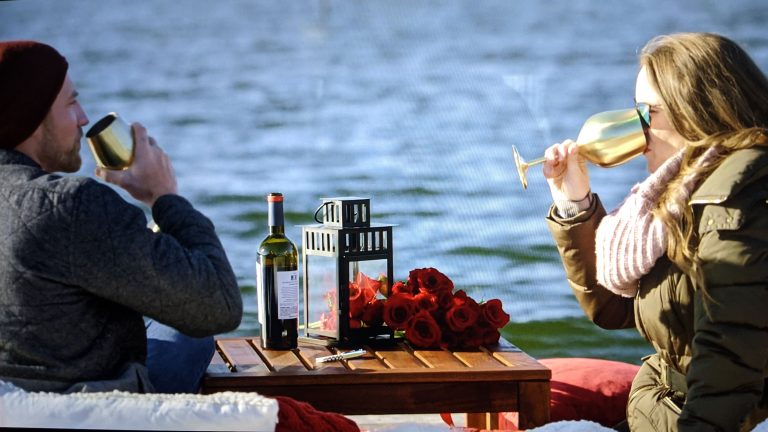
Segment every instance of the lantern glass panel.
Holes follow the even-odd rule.
[[[349,293],[350,321],[361,320],[363,309],[367,303],[375,299],[386,299],[380,288],[387,289],[387,284],[388,262],[386,259],[373,259],[375,260],[353,261],[349,263]],[[351,321],[351,327],[356,326]]]
[[[335,257],[313,256],[307,256],[307,281],[309,286],[307,303],[308,318],[307,327],[308,333],[338,338],[339,332],[339,312],[337,276],[337,263]]]

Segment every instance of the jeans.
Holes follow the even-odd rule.
[[[172,328],[147,318],[145,322],[147,337],[147,358],[146,363],[150,379],[157,393],[198,393],[202,378],[212,358],[215,349],[213,337],[194,338],[185,335]]]

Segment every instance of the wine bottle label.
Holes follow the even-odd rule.
[[[276,271],[276,280],[278,307],[278,319],[297,319],[299,311],[299,278],[297,269],[292,271]]]

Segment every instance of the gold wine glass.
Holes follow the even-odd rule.
[[[582,127],[576,141],[579,148],[579,154],[590,162],[601,167],[612,167],[622,164],[643,153],[647,143],[645,135],[645,129],[650,123],[649,106],[645,104],[637,104],[635,109],[615,110],[598,113],[588,118]],[[522,185],[526,190],[528,185],[526,173],[529,167],[543,163],[545,158],[541,157],[526,163],[513,144],[512,149],[514,159]]]
[[[131,128],[116,112],[111,112],[98,121],[87,131],[86,135],[87,141],[97,163],[101,167],[113,170],[124,170],[132,164],[134,156],[134,145]]]

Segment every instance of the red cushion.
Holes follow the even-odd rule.
[[[626,418],[626,407],[631,383],[641,366],[615,361],[584,358],[554,358],[538,360],[552,370],[550,409],[550,421],[573,420],[590,420],[607,427],[612,427]],[[501,413],[499,419],[499,428],[517,430],[517,413]]]
[[[295,400],[291,398],[278,396],[274,398],[279,402],[278,423],[274,432],[359,432],[360,430],[356,423],[352,420],[340,414],[335,413],[318,411],[309,404]]]

